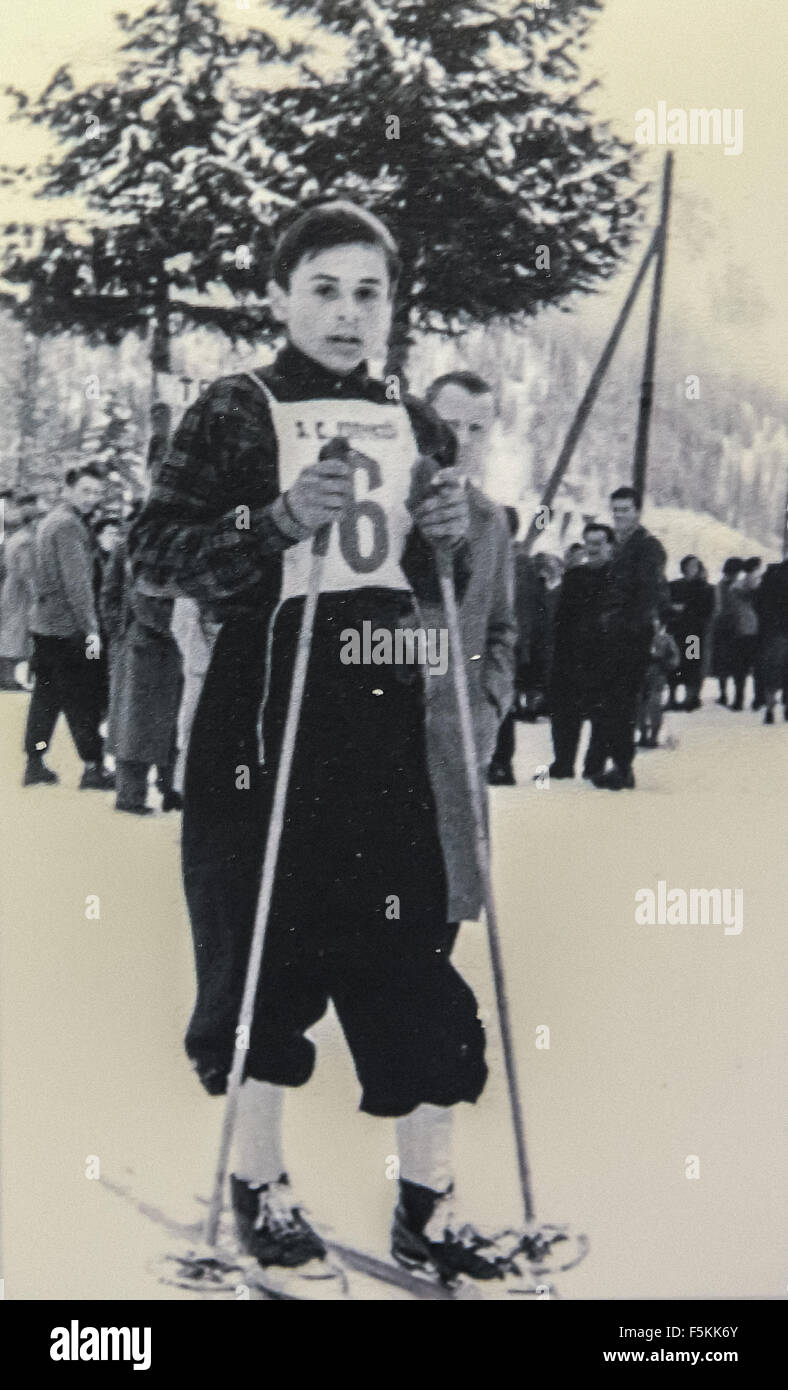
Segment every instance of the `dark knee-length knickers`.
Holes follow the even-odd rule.
[[[305,1033],[333,1001],[362,1087],[361,1108],[371,1114],[401,1116],[423,1101],[443,1105],[476,1100],[485,1083],[484,1036],[473,994],[449,961],[457,926],[446,922],[446,881],[432,793],[426,770],[422,679],[416,667],[342,664],[340,633],[374,614],[376,625],[393,627],[410,608],[410,595],[371,589],[325,596],[319,602],[245,1075],[292,1087],[306,1082],[313,1069],[316,1049]],[[259,768],[257,723],[269,622],[229,621],[221,632],[193,728],[187,772],[183,849],[184,876],[194,940],[198,993],[186,1040],[187,1051],[208,1091],[221,1093],[231,1064],[279,750],[303,601],[294,598],[281,605],[273,628],[269,686],[263,711],[264,766]]]

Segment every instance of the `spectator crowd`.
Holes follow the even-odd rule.
[[[558,779],[574,777],[581,729],[586,720],[591,730],[581,774],[594,786],[617,790],[634,786],[633,762],[636,749],[657,748],[665,710],[693,713],[701,707],[701,690],[707,675],[718,681],[717,703],[735,712],[744,710],[747,679],[752,678],[751,710],[763,710],[763,723],[773,725],[778,701],[788,699],[788,560],[763,567],[760,557],[726,559],[717,587],[711,584],[701,558],[687,554],[679,563],[679,577],[668,580],[664,548],[640,523],[640,500],[634,489],[622,486],[611,495],[611,524],[589,519],[584,528],[582,541],[571,544],[562,557],[545,552],[530,557],[515,544],[515,605],[519,636],[515,704],[490,768],[490,783],[513,784],[514,721],[550,718],[554,755],[548,774]]]
[[[701,691],[707,675],[718,681],[717,703],[734,712],[744,710],[748,678],[752,679],[752,705],[772,725],[780,698],[788,715],[788,559],[764,568],[759,557],[728,557],[715,588],[699,556],[685,555],[676,578],[666,578],[666,552],[640,521],[640,499],[634,489],[621,486],[611,496],[611,522],[592,519],[562,557],[544,552],[532,556],[515,540],[520,521],[514,508],[504,508],[511,542],[516,666],[514,701],[502,724],[487,776],[490,784],[514,785],[515,723],[550,719],[553,748],[552,779],[574,778],[583,725],[590,725],[581,774],[595,788],[620,790],[634,787],[635,751],[658,748],[665,709],[692,713],[701,707]],[[45,762],[61,712],[83,764],[80,789],[114,789],[117,811],[150,816],[149,789],[154,776],[163,811],[180,809],[188,737],[220,624],[190,598],[153,597],[138,590],[130,566],[128,536],[141,502],[109,515],[103,508],[104,479],[89,466],[69,471],[54,506],[30,492],[4,495],[4,542],[0,550],[0,690],[31,692],[24,737],[24,786],[55,784],[59,777]],[[468,456],[476,449],[472,418],[490,387],[470,373],[453,373],[435,383],[428,398],[438,408],[442,396],[459,439],[469,429]],[[483,607],[488,628],[505,625],[498,600]],[[472,484],[473,469],[468,479],[480,511],[493,507]]]

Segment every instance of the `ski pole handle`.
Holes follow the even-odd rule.
[[[331,523],[327,523],[321,527],[315,532],[311,550],[312,556],[317,556],[324,557],[327,553],[330,541]]]
[[[454,571],[452,553],[451,549],[441,545],[434,546],[437,571],[440,580],[449,579],[453,579]]]
[[[319,452],[318,459],[337,458],[346,462],[351,451],[350,443],[346,437],[337,435],[323,445]],[[314,536],[311,552],[313,556],[319,556],[324,557],[327,553],[330,540],[331,523],[329,522],[319,528]]]

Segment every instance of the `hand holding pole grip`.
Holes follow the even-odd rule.
[[[413,467],[407,505],[420,532],[432,547],[438,557],[445,556],[448,562],[449,554],[467,533],[469,518],[466,490],[456,467],[441,464],[439,459],[429,456],[421,456]]]
[[[316,461],[302,468],[283,496],[284,507],[294,522],[305,532],[315,535],[325,526],[339,519],[353,502],[353,468],[351,460],[352,451],[346,438],[337,437],[323,446]]]
[[[352,450],[349,442],[346,437],[337,435],[323,445],[319,452],[318,459],[323,460],[330,458],[335,458],[347,460]]]
[[[335,436],[322,447],[318,456],[319,460],[334,458],[346,461],[351,453],[349,441],[343,436]],[[323,556],[327,553],[330,540],[331,522],[319,528],[314,537],[312,547],[312,554]]]

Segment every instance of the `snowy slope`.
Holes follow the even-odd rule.
[[[784,1004],[788,724],[765,729],[756,713],[733,714],[709,702],[696,716],[670,716],[681,746],[637,758],[638,790],[617,795],[566,782],[537,790],[530,777],[550,757],[549,725],[518,726],[517,786],[492,792],[494,873],[538,1214],[589,1232],[592,1253],[559,1283],[563,1298],[783,1298],[786,1275],[779,1233],[787,1224],[782,1097],[788,1084]],[[0,1007],[2,1050],[5,1296],[9,1299],[189,1297],[159,1284],[148,1266],[205,1215],[223,1107],[201,1091],[182,1052],[182,1037],[192,1001],[193,974],[174,816],[143,821],[113,814],[111,796],[76,791],[79,768],[65,730],[58,731],[52,757],[62,785],[25,791],[20,786],[24,696],[0,695],[0,777],[9,814],[0,892],[5,922]],[[344,1237],[384,1251],[396,1187],[390,1177],[395,1125],[357,1112],[358,1086],[337,1021],[331,1013],[312,1030],[320,1054],[314,1080],[288,1097],[284,1136],[293,1183],[317,1219],[330,1222]],[[476,992],[489,1032],[490,1081],[478,1105],[457,1107],[455,1155],[463,1207],[478,1221],[517,1220],[517,1188],[484,930],[464,924],[455,961]],[[661,879],[676,887],[732,887],[744,892],[744,929],[738,936],[712,926],[644,927],[634,924],[635,893]],[[101,921],[85,920],[85,897],[100,895]],[[88,1156],[100,1160],[100,1180],[88,1180]],[[536,1047],[537,1029],[550,1028],[550,1049]],[[699,1160],[699,1180],[686,1177],[688,1155]]]

